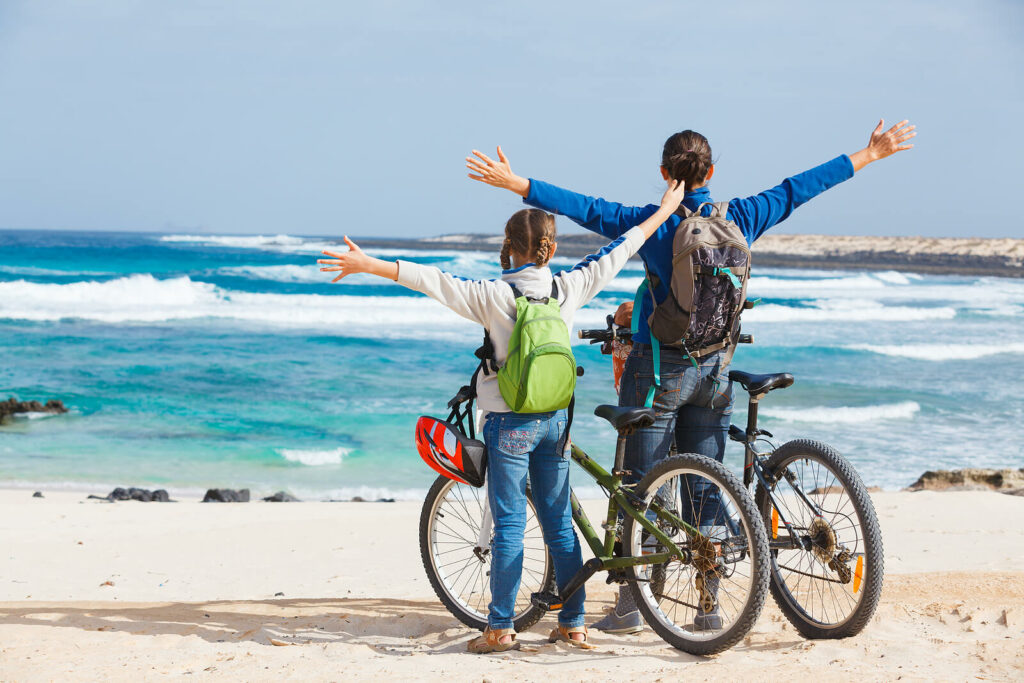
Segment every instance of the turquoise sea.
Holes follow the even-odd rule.
[[[446,415],[445,402],[473,371],[481,330],[419,294],[361,275],[331,286],[314,261],[330,240],[289,236],[240,236],[0,231],[0,398],[63,399],[72,412],[53,418],[31,415],[0,427],[0,486],[107,491],[115,486],[163,487],[184,498],[210,487],[250,487],[256,495],[285,489],[302,498],[420,497],[434,477],[413,449],[413,425],[420,414]],[[781,440],[807,435],[831,442],[852,460],[870,486],[905,487],[926,469],[1024,466],[1018,433],[1024,418],[1024,280],[859,271],[819,271],[758,268],[749,290],[764,303],[745,315],[744,331],[755,334],[756,344],[739,349],[733,367],[755,372],[790,371],[798,377],[794,387],[772,394],[762,406],[763,424]],[[613,432],[591,414],[597,403],[614,402],[610,360],[582,343],[574,348],[587,373],[581,381],[574,438],[606,463],[613,448]],[[495,277],[496,254],[437,250],[379,250],[375,254],[433,264],[466,277]],[[577,327],[602,327],[605,315],[630,296],[643,275],[637,261],[577,317]],[[731,446],[726,462],[737,467],[741,452]],[[736,420],[742,424],[744,404],[738,401]],[[558,258],[556,267],[569,267],[574,261]]]

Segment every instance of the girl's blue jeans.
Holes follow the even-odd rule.
[[[494,523],[490,581],[492,599],[489,607],[488,624],[491,629],[512,629],[516,598],[519,592],[523,563],[523,545],[527,511],[526,486],[529,478],[534,504],[553,563],[558,587],[563,587],[582,566],[581,548],[572,523],[565,432],[567,417],[565,410],[537,414],[489,413],[483,431],[488,450],[487,492]],[[559,624],[570,627],[583,626],[585,593],[581,587],[563,606],[559,614]]]

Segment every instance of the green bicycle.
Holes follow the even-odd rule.
[[[548,611],[557,608],[599,570],[610,572],[609,580],[626,583],[649,626],[672,646],[693,654],[708,655],[723,651],[745,637],[758,618],[768,591],[769,551],[762,515],[740,481],[719,463],[699,455],[681,454],[664,459],[635,486],[623,485],[625,438],[635,430],[654,423],[654,409],[601,405],[594,413],[609,421],[618,434],[614,466],[609,473],[573,443],[569,455],[608,497],[607,516],[601,525],[603,538],[596,531],[573,492],[571,498],[574,523],[595,556],[556,594],[552,566],[543,542],[543,533],[530,505],[524,543],[524,570],[513,621],[519,631],[531,627]],[[421,555],[426,573],[437,595],[454,616],[470,627],[484,629],[489,598],[490,545],[492,526],[485,490],[441,476],[432,486],[423,505],[420,524]],[[448,421],[471,434],[473,389],[464,386],[448,405],[453,409]]]

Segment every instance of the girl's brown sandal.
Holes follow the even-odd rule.
[[[595,646],[588,642],[589,638],[586,626],[572,627],[566,627],[561,625],[551,631],[548,638],[549,642],[563,641],[574,647],[582,649],[595,649]],[[574,639],[570,636],[574,634],[583,634],[583,640]]]
[[[496,652],[503,652],[511,650],[519,650],[520,644],[517,640],[515,629],[491,629],[487,627],[480,636],[468,642],[467,651],[480,654]],[[501,641],[506,636],[511,636],[510,641],[506,642]]]

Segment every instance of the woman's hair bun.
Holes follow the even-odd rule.
[[[666,141],[663,149],[662,164],[670,176],[677,180],[683,180],[688,188],[692,188],[703,183],[712,165],[712,160],[710,144],[704,136],[692,130],[687,130],[675,134]]]

